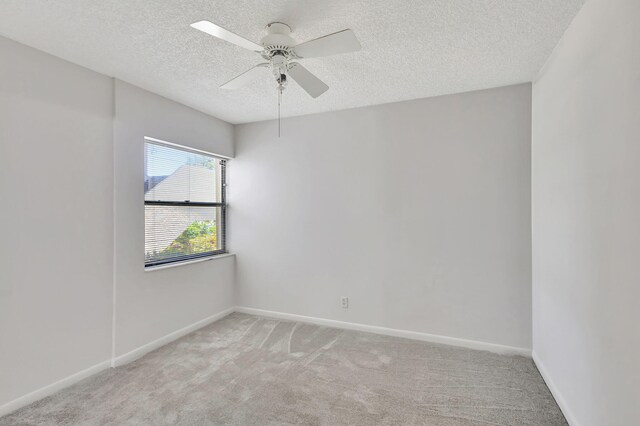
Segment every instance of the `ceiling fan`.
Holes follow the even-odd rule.
[[[361,50],[361,46],[353,31],[347,29],[298,44],[290,35],[292,31],[288,25],[280,22],[272,22],[266,26],[266,34],[258,44],[236,34],[209,21],[204,20],[191,24],[191,27],[213,36],[242,47],[256,52],[266,61],[257,65],[220,86],[226,89],[235,89],[243,86],[257,78],[266,70],[270,70],[274,77],[277,84],[278,96],[278,119],[280,115],[280,99],[289,77],[305,90],[311,97],[316,98],[328,90],[328,86],[299,63],[299,59],[321,57]]]
[[[299,44],[290,37],[292,30],[288,25],[278,22],[269,23],[266,27],[267,34],[258,44],[244,38],[209,21],[200,21],[190,25],[194,28],[213,36],[260,54],[268,62],[261,63],[220,86],[226,89],[235,89],[243,86],[259,76],[262,69],[270,69],[274,76],[279,87],[283,89],[287,82],[287,75],[297,82],[311,97],[316,98],[328,90],[328,86],[300,64],[299,59],[320,57],[360,50],[361,46],[352,30],[347,29]]]

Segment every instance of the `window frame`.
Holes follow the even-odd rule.
[[[226,221],[227,217],[226,212],[227,208],[226,197],[226,168],[229,157],[222,156],[205,151],[157,139],[149,137],[144,137],[144,148],[146,157],[146,143],[159,145],[163,145],[169,148],[212,157],[220,162],[220,202],[165,201],[147,200],[143,191],[144,206],[151,205],[183,207],[187,206],[204,207],[218,207],[222,210],[220,214],[221,220],[221,225],[218,230],[218,235],[219,249],[207,252],[173,257],[155,261],[147,262],[145,257],[144,268],[152,268],[174,264],[184,263],[200,259],[207,258],[228,253],[226,247]],[[146,161],[145,159],[144,170],[146,176]]]

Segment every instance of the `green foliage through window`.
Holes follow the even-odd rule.
[[[162,257],[173,255],[182,255],[194,253],[201,253],[213,251],[217,250],[217,229],[215,221],[205,221],[195,221],[190,225],[165,249],[161,253]]]

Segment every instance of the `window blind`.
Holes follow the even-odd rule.
[[[144,189],[145,217],[145,267],[153,266],[217,254],[225,252],[225,218],[226,214],[225,191],[225,174],[226,160],[207,154],[181,147],[145,140]]]

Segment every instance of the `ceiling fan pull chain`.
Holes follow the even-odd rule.
[[[278,88],[278,136],[280,139],[281,131],[281,104],[282,88],[280,85]]]

